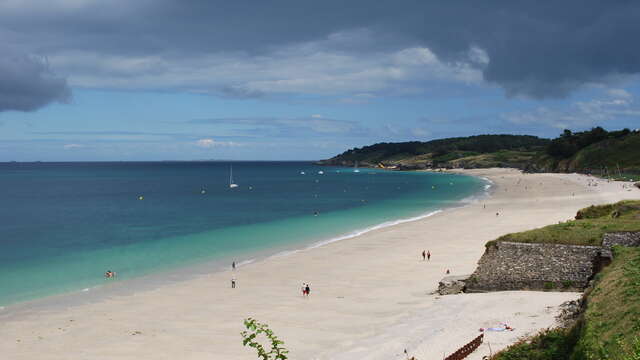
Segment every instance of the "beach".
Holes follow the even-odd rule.
[[[505,321],[516,330],[507,332],[486,332],[485,343],[468,358],[476,359],[507,346],[519,338],[553,325],[558,304],[580,297],[579,293],[529,292],[504,292],[439,296],[433,294],[448,269],[452,275],[471,274],[483,252],[485,243],[507,233],[525,230],[571,219],[579,208],[626,199],[640,199],[640,189],[623,187],[622,183],[597,180],[597,186],[587,186],[596,179],[576,174],[524,174],[514,169],[479,169],[459,171],[465,174],[485,177],[493,182],[490,196],[422,219],[372,231],[357,237],[240,266],[235,270],[213,272],[199,277],[129,294],[115,295],[87,303],[22,311],[17,317],[0,310],[0,351],[8,359],[256,359],[254,350],[242,346],[240,334],[244,318],[251,317],[268,324],[291,352],[290,359],[405,359],[404,350],[420,359],[434,359],[453,352],[479,334],[478,328],[494,327]],[[302,283],[310,283],[311,293],[307,298],[301,295]],[[422,250],[429,250],[433,257],[428,261],[422,261]],[[238,285],[232,290],[230,283],[233,277]]]

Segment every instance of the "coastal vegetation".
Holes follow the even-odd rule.
[[[530,165],[530,170],[549,172],[575,172],[592,173],[619,178],[636,177],[640,172],[640,132],[634,132],[627,129],[608,132],[599,126],[588,131],[573,133],[569,130],[565,130],[558,138],[552,140],[543,153],[540,153]]]
[[[640,201],[627,200],[612,204],[597,206],[593,206],[579,210],[577,214],[576,219],[531,230],[502,236],[495,240],[488,242],[486,246],[490,246],[497,241],[503,241],[533,243],[545,243],[571,245],[582,245],[601,246],[603,235],[608,232],[633,231],[640,231]]]
[[[534,136],[518,135],[480,135],[476,136],[450,138],[421,142],[417,141],[397,143],[380,143],[360,148],[350,149],[339,155],[327,160],[323,160],[318,163],[325,165],[334,165],[353,166],[357,162],[363,166],[377,166],[381,164],[387,167],[395,166],[405,169],[412,169],[436,167],[454,167],[454,164],[471,164],[478,167],[523,165],[532,159],[540,151],[551,142],[547,139],[543,139]]]
[[[562,359],[581,360],[607,359],[612,360],[640,360],[640,247],[631,247],[613,246],[612,251],[613,255],[611,263],[595,275],[593,284],[585,291],[582,301],[582,310],[577,319],[570,326],[544,330],[533,337],[524,339],[492,357],[495,360],[558,360]],[[620,231],[640,231],[640,201],[622,201],[617,203],[584,208],[578,212],[575,220],[523,232],[505,235],[493,241],[502,241],[582,245],[601,245],[604,233]]]
[[[286,360],[289,352],[284,346],[284,342],[278,339],[274,332],[270,329],[268,325],[259,322],[255,319],[251,318],[244,319],[244,325],[247,330],[240,332],[243,339],[243,345],[251,347],[256,350],[258,358],[264,360]],[[257,340],[263,335],[269,343],[269,350]]]
[[[360,148],[354,148],[332,158],[317,162],[322,165],[354,166],[354,165],[403,169],[512,167],[532,172],[579,172],[596,174],[614,178],[640,180],[640,132],[627,129],[616,131],[607,131],[599,126],[587,131],[577,132],[566,130],[556,139],[548,139],[524,135],[482,135],[441,139],[424,142],[380,143]]]

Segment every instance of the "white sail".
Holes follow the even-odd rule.
[[[229,188],[234,188],[238,187],[238,185],[234,183],[233,179],[233,175],[232,164],[230,167],[230,173]]]

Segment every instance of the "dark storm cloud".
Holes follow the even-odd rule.
[[[184,69],[201,69],[204,63],[190,60],[221,54],[232,54],[233,60],[249,58],[256,74],[268,73],[259,61],[271,60],[269,69],[277,68],[277,61],[290,68],[296,84],[303,84],[305,79],[294,71],[301,63],[286,63],[286,56],[278,57],[282,49],[296,45],[292,51],[303,54],[307,51],[342,55],[347,54],[353,59],[369,59],[415,47],[428,47],[441,61],[453,64],[463,62],[482,72],[484,80],[502,86],[508,95],[524,95],[539,98],[564,96],[584,84],[599,83],[640,72],[640,49],[634,42],[640,35],[640,1],[616,1],[574,0],[551,2],[521,1],[377,1],[353,0],[348,2],[335,0],[317,1],[282,0],[268,1],[115,1],[107,2],[56,0],[47,7],[30,1],[0,3],[0,35],[29,54],[56,55],[66,74],[74,78],[74,69],[83,68],[74,52],[95,54],[97,58],[87,57],[84,65],[90,70],[94,65],[97,76],[110,76],[106,68],[124,71],[130,69],[139,70],[140,62],[125,60],[140,57],[158,57],[157,70],[163,64],[178,71],[163,79],[170,86],[186,73],[201,81],[224,78],[213,85],[210,93],[245,98],[260,97],[271,84],[249,87],[250,79],[226,79],[224,75],[234,71],[232,66],[224,67],[224,73],[202,74]],[[3,91],[2,108],[34,108],[38,106],[8,98]],[[52,89],[52,82],[39,80],[38,72],[32,70],[34,88]],[[489,60],[473,61],[469,49],[481,49]],[[101,82],[91,78],[82,84],[99,87]],[[189,84],[179,83],[184,90],[196,81],[191,78]],[[360,78],[352,77],[345,81],[362,82]],[[286,74],[278,73],[275,78],[281,81]],[[105,82],[117,87],[123,82]],[[308,51],[307,43],[313,43],[313,49]],[[100,69],[93,63],[101,63],[104,68]],[[314,59],[301,58],[303,63]],[[371,88],[384,88],[378,84]]]
[[[55,76],[50,70],[46,62],[40,59],[24,55],[14,54],[5,51],[0,57],[0,112],[9,110],[26,111],[33,111],[55,101],[60,102],[66,102],[70,99],[71,93],[66,80]]]

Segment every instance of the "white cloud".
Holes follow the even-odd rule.
[[[482,70],[473,65],[488,60],[486,53],[476,48],[471,49],[466,62],[444,63],[428,47],[408,47],[401,49],[380,51],[364,56],[356,50],[350,50],[349,44],[372,42],[377,35],[369,31],[354,30],[330,34],[325,39],[272,48],[269,53],[249,54],[242,52],[230,52],[206,53],[185,57],[180,54],[168,52],[151,55],[110,55],[81,50],[61,52],[49,55],[48,60],[57,71],[68,76],[70,84],[77,87],[151,90],[168,88],[183,91],[239,96],[254,96],[291,93],[325,95],[347,95],[351,98],[357,94],[399,93],[409,88],[420,91],[426,89],[432,81],[471,84],[479,84],[482,80]],[[343,102],[360,103],[361,99],[357,97]]]
[[[611,97],[622,99],[630,99],[633,97],[632,94],[623,89],[608,89],[607,92]]]
[[[196,146],[204,148],[222,147],[239,146],[239,144],[234,142],[229,141],[227,142],[215,141],[214,139],[208,138],[204,138],[206,139],[200,139],[195,142]]]
[[[622,89],[609,89],[605,91],[605,97],[601,98],[596,98],[586,101],[579,101],[571,103],[568,107],[559,107],[553,108],[543,107],[539,107],[530,112],[503,114],[502,118],[514,124],[544,124],[559,129],[563,129],[575,127],[584,127],[598,125],[604,125],[605,122],[610,121],[619,117],[630,116],[640,116],[640,107],[635,106],[632,94]]]
[[[63,148],[66,150],[71,150],[80,148],[84,148],[85,146],[86,145],[72,143],[71,144],[67,144],[63,145]]]

